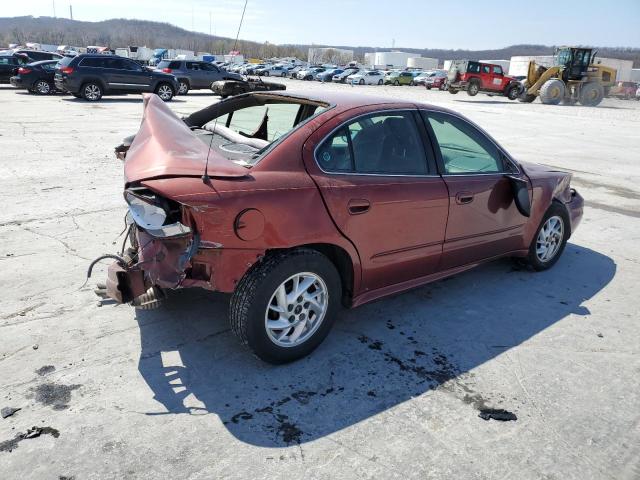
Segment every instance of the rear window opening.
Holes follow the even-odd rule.
[[[237,97],[215,104],[191,115],[184,120],[199,138],[222,156],[237,163],[247,166],[254,165],[273,146],[301,125],[328,108],[329,104],[291,97],[257,94]]]

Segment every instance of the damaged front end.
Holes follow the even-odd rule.
[[[200,240],[191,218],[181,205],[161,197],[146,188],[136,187],[125,190],[124,197],[130,207],[126,217],[128,228],[128,238],[131,246],[123,252],[122,258],[113,262],[109,268],[106,286],[106,296],[120,303],[130,303],[143,296],[156,296],[161,289],[172,289],[179,288],[186,277],[192,258],[198,250]]]

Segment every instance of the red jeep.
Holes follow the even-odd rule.
[[[453,61],[448,72],[449,92],[455,94],[462,90],[466,90],[470,96],[474,96],[481,91],[492,94],[497,94],[506,96],[511,100],[515,100],[519,95],[522,88],[521,84],[514,78],[504,74],[501,66],[497,65],[482,63],[476,61],[461,60],[457,61]]]

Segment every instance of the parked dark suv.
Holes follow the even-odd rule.
[[[60,61],[54,77],[55,85],[58,90],[69,92],[77,98],[83,98],[89,101],[98,101],[104,94],[126,94],[131,93],[154,92],[164,101],[170,101],[178,90],[178,83],[175,76],[147,68],[129,59],[117,56],[100,54],[84,54],[74,57],[66,57]]]
[[[30,62],[30,58],[26,55],[16,54],[10,54],[8,55],[0,55],[0,83],[9,83],[11,77],[17,73],[17,69],[22,65],[24,65]]]
[[[187,94],[190,89],[209,89],[214,82],[222,80],[243,80],[242,76],[235,73],[228,72],[210,63],[201,61],[181,60],[162,60],[156,68],[159,71],[174,75],[178,80],[179,87],[177,93],[181,95]]]

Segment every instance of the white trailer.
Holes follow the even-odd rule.
[[[492,64],[494,65],[498,65],[502,67],[503,72],[508,72],[510,68],[510,61],[508,60],[479,60],[479,62],[484,63]]]
[[[430,70],[437,69],[438,65],[438,59],[425,57],[411,57],[407,59],[407,65],[406,63],[407,68],[421,69],[426,70]]]

